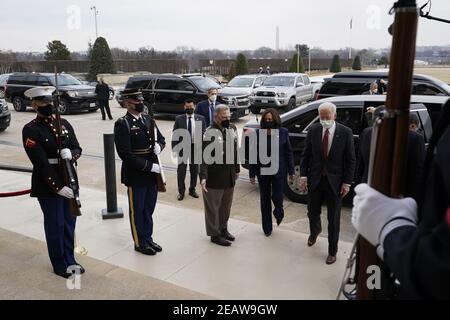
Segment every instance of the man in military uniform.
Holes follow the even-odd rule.
[[[440,119],[434,127],[425,162],[425,183],[420,197],[417,202],[411,198],[397,199],[389,198],[365,184],[358,185],[355,189],[356,193],[352,217],[352,222],[358,232],[377,248],[377,254],[385,263],[400,282],[398,297],[404,299],[450,299],[450,100],[448,100]]]
[[[162,250],[161,246],[154,242],[152,237],[153,229],[153,221],[152,216],[156,205],[158,189],[157,184],[157,178],[161,171],[157,156],[165,146],[165,139],[158,129],[154,120],[149,115],[143,114],[144,106],[142,93],[134,89],[128,89],[123,92],[124,105],[127,109],[126,115],[118,119],[115,124],[114,132],[117,151],[122,161],[121,182],[128,187],[129,210],[131,229],[136,251],[146,255],[154,255]]]
[[[24,126],[22,134],[24,148],[33,165],[31,197],[37,197],[44,215],[44,226],[48,250],[54,273],[65,278],[71,277],[72,273],[68,271],[68,267],[80,269],[80,273],[84,273],[84,268],[76,262],[74,255],[74,234],[76,219],[70,208],[70,199],[74,199],[74,193],[72,189],[65,185],[59,165],[60,160],[70,160],[73,165],[80,158],[82,150],[77,140],[74,130],[67,120],[61,119],[61,127],[64,137],[59,137],[54,117],[53,118],[52,93],[56,91],[54,87],[36,87],[26,91],[25,95],[31,99],[31,106],[37,113],[37,117]],[[63,148],[59,150],[59,140],[63,144]]]

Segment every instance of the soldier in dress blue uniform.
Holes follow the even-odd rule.
[[[81,155],[82,150],[77,140],[74,130],[67,120],[61,119],[61,126],[64,137],[58,137],[58,130],[53,116],[52,93],[56,91],[54,87],[36,87],[26,91],[25,95],[31,99],[31,105],[37,113],[37,117],[24,126],[22,133],[23,143],[26,152],[33,165],[31,197],[37,197],[44,215],[44,228],[49,255],[55,274],[67,278],[73,274],[67,270],[77,268],[84,274],[84,268],[76,262],[74,255],[74,232],[77,218],[72,214],[70,207],[70,199],[74,199],[74,193],[72,189],[64,184],[63,175],[58,164],[62,160],[70,160],[74,165]],[[63,149],[58,149],[58,139],[64,141]]]
[[[127,114],[116,121],[114,130],[116,149],[123,162],[121,172],[121,182],[128,187],[129,210],[131,229],[136,251],[146,255],[154,255],[162,250],[161,246],[154,242],[152,237],[153,229],[153,221],[152,216],[156,205],[158,189],[157,184],[157,176],[162,170],[158,163],[157,156],[165,146],[165,139],[157,128],[156,123],[149,115],[143,114],[144,108],[142,92],[132,89],[128,89],[123,91],[124,105],[127,109]]]

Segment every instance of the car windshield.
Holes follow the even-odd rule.
[[[253,78],[245,78],[241,77],[241,78],[236,77],[229,82],[228,86],[231,87],[242,87],[251,88],[253,85]]]
[[[206,77],[194,77],[190,78],[198,88],[202,91],[206,91],[211,88],[222,89],[220,88],[222,87],[212,80]]]
[[[268,77],[264,82],[264,86],[281,86],[292,87],[294,86],[295,78],[293,77],[287,77],[275,76],[271,76],[273,77]]]
[[[58,85],[61,86],[78,85],[82,84],[81,82],[72,76],[70,75],[65,74],[61,74],[57,76]],[[53,85],[55,85],[55,81],[54,76],[50,77],[51,80]]]

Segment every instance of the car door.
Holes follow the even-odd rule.
[[[301,104],[304,99],[303,97],[304,93],[303,85],[304,87],[304,85],[302,76],[297,76],[295,83],[296,99],[296,105],[297,105]]]
[[[313,99],[314,96],[313,87],[309,78],[307,75],[303,75],[304,91],[304,101],[308,101]]]
[[[174,93],[177,87],[176,79],[158,79],[155,86],[154,95],[155,103],[153,111],[160,113],[170,113],[176,103],[176,97]]]

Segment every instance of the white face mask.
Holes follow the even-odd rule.
[[[214,101],[215,103],[217,99],[217,95],[211,95],[209,98],[210,101],[214,103]]]
[[[334,120],[320,120],[320,122],[323,127],[323,128],[328,129],[329,129],[333,126],[334,122]]]

